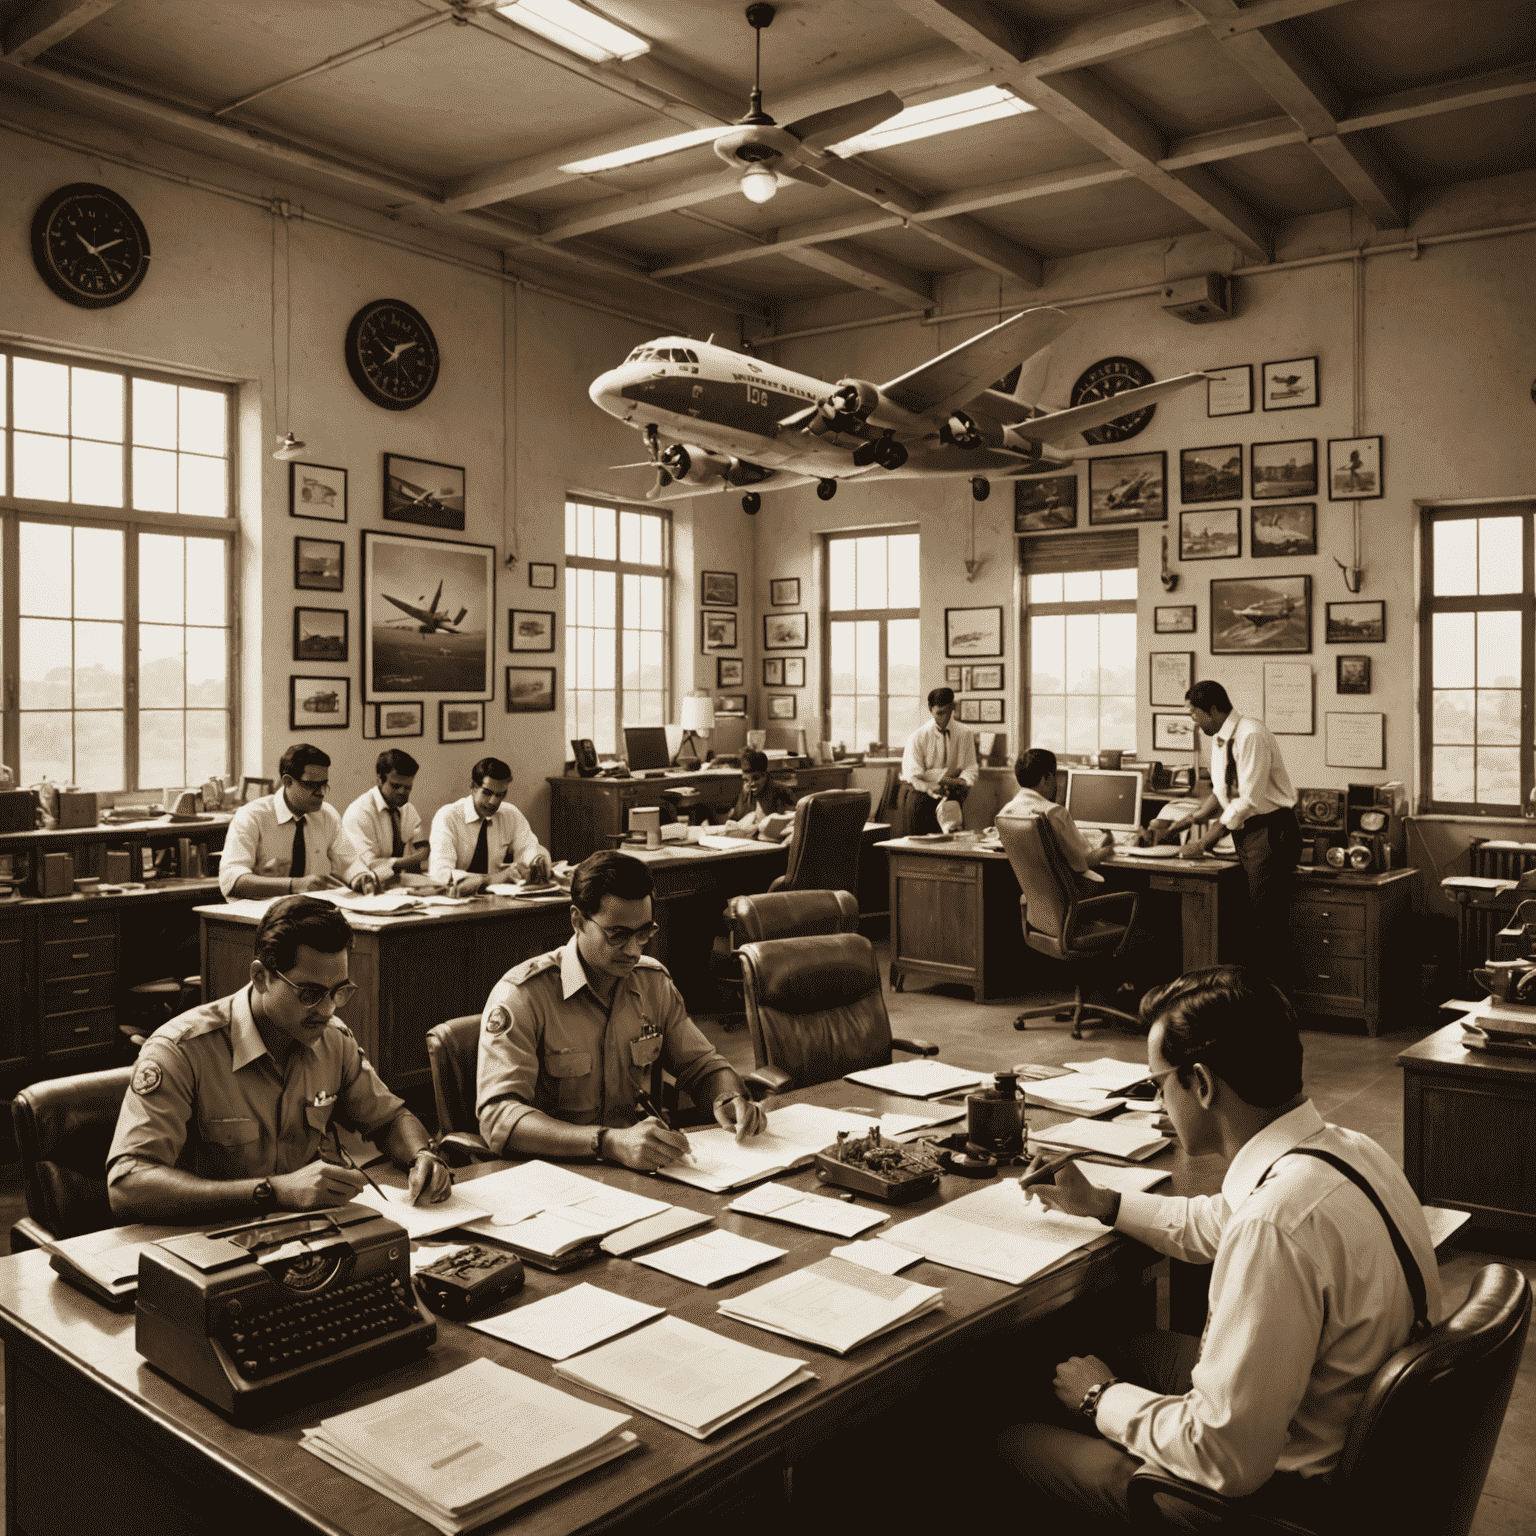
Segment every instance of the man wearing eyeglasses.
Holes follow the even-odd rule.
[[[482,1015],[478,1061],[477,1110],[481,1135],[498,1155],[592,1157],[651,1172],[688,1154],[688,1139],[641,1105],[658,1059],[697,1106],[711,1108],[715,1120],[741,1140],[766,1128],[765,1112],[748,1098],[740,1079],[692,1023],[665,967],[642,952],[655,933],[652,878],[645,864],[613,849],[590,855],[575,871],[571,893],[572,938],[564,947],[514,967],[493,989]]]
[[[346,886],[368,894],[378,889],[378,880],[344,830],[340,814],[325,802],[329,787],[330,757],[317,747],[303,742],[290,747],[279,762],[280,786],[277,792],[239,807],[228,828],[220,863],[219,884],[225,899],[271,897]]]
[[[446,1199],[452,1179],[420,1121],[387,1089],[336,1012],[357,990],[348,978],[349,925],[334,905],[299,895],[272,904],[257,931],[249,985],[239,992],[191,1010],[157,1029],[142,1046],[107,1159],[108,1194],[116,1221],[182,1224],[249,1218],[276,1210],[314,1210],[346,1204],[365,1186],[365,1178],[341,1147],[339,1126],[372,1140],[408,1176],[411,1201]]]

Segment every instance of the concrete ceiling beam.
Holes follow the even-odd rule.
[[[2,53],[7,62],[27,64],[111,8],[118,0],[37,0],[34,4],[17,14],[4,28]]]
[[[910,223],[909,228],[966,259],[972,264],[1030,288],[1043,286],[1043,261],[1038,252],[989,229],[970,216],[965,214]]]
[[[929,309],[935,302],[930,278],[900,263],[845,241],[833,241],[821,244],[801,246],[782,252],[790,259],[887,299],[902,308]]]
[[[964,52],[992,65],[1011,69],[1024,59],[1026,52],[1025,33],[1015,18],[1004,14],[982,0],[895,0],[901,9]]]

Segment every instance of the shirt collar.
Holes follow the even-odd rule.
[[[482,818],[475,808],[473,795],[465,797],[460,803],[465,824],[476,824],[483,819],[495,822],[504,807],[498,807],[496,812],[490,818]]]
[[[1244,1145],[1233,1159],[1223,1180],[1222,1193],[1229,1208],[1234,1211],[1255,1189],[1265,1173],[1276,1160],[1326,1128],[1326,1123],[1311,1100],[1307,1099],[1294,1109],[1268,1125]]]
[[[251,1001],[252,986],[248,985],[233,997],[231,1011],[232,1069],[238,1071],[269,1053],[255,1022]]]
[[[573,933],[571,939],[562,949],[560,964],[562,999],[568,1001],[584,988],[590,988],[590,983],[578,949],[577,935]],[[639,992],[639,967],[636,967],[625,980],[630,992]]]
[[[1229,714],[1226,720],[1216,734],[1215,741],[1223,747],[1231,740],[1242,717],[1235,707]]]
[[[1015,798],[1028,804],[1036,804],[1047,807],[1054,806],[1057,802],[1047,799],[1032,787],[1021,786]]]
[[[369,793],[371,807],[377,814],[388,815],[391,808],[384,799],[377,785],[376,784]]]
[[[279,824],[286,824],[298,819],[288,803],[283,789],[279,789],[272,797],[276,819]]]

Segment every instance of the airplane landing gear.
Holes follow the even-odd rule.
[[[823,478],[818,481],[816,492],[818,498],[824,501],[829,501],[835,496],[837,489],[837,480],[829,478]]]
[[[756,515],[760,509],[761,503],[761,496],[755,492],[746,492],[741,499],[742,510],[745,514],[751,516]]]
[[[986,477],[976,476],[971,479],[971,488],[973,500],[977,502],[984,502],[990,496],[990,482]]]

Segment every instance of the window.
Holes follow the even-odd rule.
[[[1531,651],[1533,608],[1532,509],[1506,505],[1497,508],[1425,510],[1421,644],[1421,810],[1493,815],[1514,815],[1533,792]]]
[[[1028,657],[1027,742],[1067,754],[1094,754],[1104,747],[1135,751],[1137,656],[1137,542],[1134,530],[1127,534],[1062,535],[1021,541]]]
[[[566,695],[567,735],[574,739],[591,738],[599,752],[616,753],[620,725],[662,725],[668,721],[670,524],[666,514],[572,501],[566,502]]]
[[[925,717],[921,687],[919,634],[919,535],[913,531],[827,535],[826,548],[828,605],[826,646],[831,740],[861,750],[876,740],[898,750]]]
[[[0,564],[3,568],[4,752],[23,784],[43,778],[106,792],[180,786],[230,772],[233,754],[232,643],[231,392],[227,387],[16,352],[0,355],[4,452],[0,470]]]

